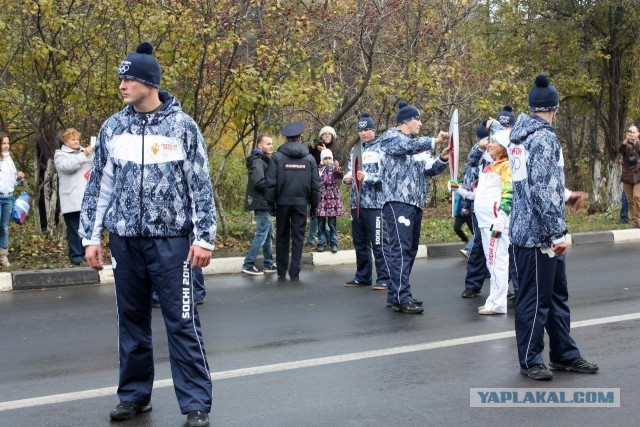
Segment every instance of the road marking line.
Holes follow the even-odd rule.
[[[515,337],[515,331],[509,331],[440,341],[346,354],[342,355],[324,357],[245,368],[213,373],[211,377],[213,381],[299,369],[360,360],[450,347]],[[10,410],[101,397],[116,395],[117,387],[106,387],[97,389],[2,402],[0,402],[0,412]],[[640,313],[629,314],[574,322],[571,325],[572,329],[640,319]],[[172,379],[154,381],[154,389],[169,387],[173,385]]]

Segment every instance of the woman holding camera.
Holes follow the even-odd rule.
[[[342,162],[342,157],[341,150],[336,142],[337,136],[335,129],[330,126],[325,126],[318,132],[318,137],[309,148],[309,152],[314,158],[319,168],[322,164],[321,154],[323,150],[327,149],[331,151],[334,160],[333,164],[337,171],[340,171],[340,162]],[[318,234],[318,222],[317,217],[312,215],[309,222],[309,231],[306,240],[306,245],[310,247],[314,246],[316,237]],[[324,230],[328,233],[329,229]]]
[[[623,184],[623,188],[629,205],[629,210],[631,219],[631,223],[635,228],[640,228],[640,165],[638,161],[640,157],[640,143],[639,139],[640,133],[638,125],[630,125],[625,139],[617,151],[622,155],[622,171],[621,180]]]

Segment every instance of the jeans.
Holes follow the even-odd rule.
[[[9,228],[11,216],[14,205],[15,200],[13,196],[6,196],[0,197],[0,248],[4,249],[8,249]]]
[[[474,239],[473,238],[468,240],[466,245],[464,249],[467,253],[471,253],[470,252],[472,248],[474,243]]]
[[[84,260],[84,251],[81,239],[79,235],[80,211],[75,212],[64,213],[63,215],[67,228],[68,254],[70,259],[74,262],[80,262]]]
[[[316,216],[314,216],[310,218],[309,223],[309,227],[308,234],[306,240],[306,242],[308,246],[312,246],[315,244],[317,232],[318,232],[318,220]]]
[[[318,221],[318,248],[324,248],[326,242],[330,242],[331,247],[337,247],[338,243],[337,231],[336,224],[336,217],[335,216],[331,217],[317,217]],[[327,233],[327,225],[329,230]]]
[[[625,221],[626,223],[629,219],[628,214],[628,207],[629,209],[627,198],[623,188],[622,196],[621,194],[621,200],[620,219]]]
[[[272,252],[272,245],[274,234],[274,229],[271,215],[268,210],[257,209],[255,211],[256,225],[256,231],[248,252],[244,260],[242,269],[253,267],[261,247],[264,258],[264,267],[272,267],[274,263]]]

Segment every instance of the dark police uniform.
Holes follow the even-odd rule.
[[[265,187],[265,197],[268,202],[276,205],[276,261],[278,278],[284,278],[288,270],[290,279],[297,280],[299,276],[307,214],[307,205],[311,205],[313,213],[320,200],[320,187],[318,169],[314,158],[310,155],[307,147],[296,140],[304,130],[304,125],[298,121],[289,124],[283,128],[282,133],[288,141],[278,148],[277,152],[272,155],[267,171]],[[289,260],[289,249],[291,241],[291,264]]]

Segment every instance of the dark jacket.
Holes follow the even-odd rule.
[[[621,182],[634,185],[640,182],[640,145],[634,143],[632,147],[624,143],[619,146],[618,151],[622,156],[622,167]],[[629,156],[636,156],[636,161],[635,165],[629,165]]]
[[[265,198],[265,187],[266,173],[270,160],[270,156],[259,149],[254,149],[246,160],[246,164],[248,171],[248,178],[245,205],[245,211],[258,210],[264,210],[269,209],[269,205]]]
[[[285,206],[302,205],[311,205],[314,210],[320,200],[320,194],[319,175],[316,163],[305,145],[295,142],[286,142],[272,155],[267,172],[265,190],[265,197],[267,202]]]
[[[325,147],[331,151],[334,159],[336,161],[341,165],[343,160],[342,152],[339,146],[335,141],[325,146]],[[319,140],[316,140],[313,145],[314,146],[309,147],[309,151],[315,160],[318,167],[321,163],[320,156],[323,148],[319,148],[316,144]]]

